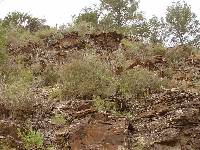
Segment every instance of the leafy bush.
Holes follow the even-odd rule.
[[[113,66],[126,66],[127,68],[128,63],[127,62],[124,54],[122,50],[119,49],[119,50],[114,51],[112,54],[113,57],[111,62],[112,64],[111,68]]]
[[[157,75],[154,74],[154,73],[144,69],[138,69],[134,70],[131,70],[123,73],[119,82],[119,87],[122,93],[127,96],[130,97],[134,97],[136,98],[143,97],[149,94],[162,91],[161,90],[161,86],[165,83],[160,79],[159,79]]]
[[[0,149],[3,150],[15,150],[10,147],[11,146],[6,145],[8,144],[0,143]]]
[[[117,104],[114,102],[108,101],[110,100],[102,99],[98,96],[99,97],[94,98],[93,101],[93,106],[99,111],[110,111],[114,113],[117,111]]]
[[[191,47],[183,46],[177,46],[179,47],[169,48],[166,53],[166,58],[169,63],[174,65],[175,64],[179,63],[190,56],[192,52],[192,48]]]
[[[66,122],[66,120],[64,116],[60,114],[54,114],[56,115],[51,118],[51,123],[57,125],[64,125]]]
[[[41,29],[34,34],[37,38],[41,39],[46,46],[56,43],[58,39],[64,38],[63,37],[62,32],[60,32],[56,29],[54,28],[47,29],[49,28],[45,28]]]
[[[148,44],[148,45],[141,42],[137,42],[131,41],[124,39],[122,41],[122,45],[124,50],[123,52],[125,57],[127,58],[125,59],[132,60],[136,58],[140,58],[141,60],[150,59],[152,58],[152,56],[160,55],[165,57],[166,53],[166,48],[161,44]]]
[[[27,150],[35,149],[39,149],[43,147],[43,140],[44,142],[43,135],[38,131],[34,131],[32,128],[28,131],[23,133],[19,130],[18,129],[18,133],[22,140],[24,145]]]
[[[39,38],[30,32],[29,31],[21,30],[20,30],[16,28],[13,28],[11,29],[7,32],[6,41],[6,42],[10,49],[11,48],[15,50],[18,50],[16,49],[28,46],[28,44],[32,43],[33,44],[38,44],[42,45],[42,44]]]
[[[147,47],[149,51],[149,55],[153,56],[158,55],[165,56],[166,52],[166,48],[161,44],[157,44],[155,45],[150,45]]]
[[[17,28],[20,28],[25,29],[31,32],[35,32],[39,30],[40,28],[44,28],[45,26],[44,24],[46,20],[45,19],[41,19],[34,17],[33,17],[30,15],[26,13],[16,12],[12,12],[8,14],[3,20],[3,25],[6,27],[11,27],[12,29],[12,25],[13,26]]]
[[[82,23],[83,21],[89,23],[90,23],[94,26],[97,26],[99,17],[100,16],[97,10],[94,10],[90,8],[87,8],[82,11],[84,12],[81,12],[76,18],[75,16],[74,22],[77,23]]]
[[[62,86],[57,84],[52,87],[54,88],[51,88],[51,89],[50,96],[49,94],[50,99],[62,99],[62,88],[61,90]]]
[[[30,70],[30,69],[23,66],[23,65],[19,65],[15,67],[18,67],[14,69],[16,70],[12,70],[8,76],[9,76],[8,78],[8,82],[10,83],[19,82],[24,84],[29,83],[33,80],[34,77],[33,76],[32,70]]]
[[[6,52],[5,49],[0,49],[0,65],[2,65],[3,63],[5,63],[6,60],[7,59],[7,53]],[[0,66],[1,67],[1,66]]]
[[[6,40],[6,31],[0,23],[0,64],[1,66],[2,62],[3,64],[6,59],[6,53],[5,46],[6,42],[5,44]]]
[[[144,55],[145,54],[143,50],[144,44],[140,42],[132,42],[128,40],[124,39],[120,42],[122,43],[126,58],[128,59],[132,59],[139,56],[139,57]]]
[[[95,29],[92,25],[92,23],[83,21],[76,23],[70,26],[68,29],[69,32],[79,32],[77,33],[81,36],[85,36],[83,35],[94,33]]]
[[[122,42],[123,48],[125,51],[124,50],[124,55],[125,55],[127,59],[134,59],[140,57],[138,58],[144,59],[148,59],[152,57],[153,56],[159,55],[164,56],[165,56],[166,52],[166,48],[161,44],[156,44],[152,45],[154,44],[145,45],[144,43],[138,42],[133,42],[123,39]]]
[[[100,65],[95,64],[90,62],[74,61],[72,63],[65,65],[62,74],[63,85],[64,83],[63,91],[65,96],[70,97],[88,98],[92,98],[94,96],[92,95],[99,96],[101,95],[104,96],[111,94],[114,89],[113,82],[113,80],[110,72]]]
[[[9,72],[5,75],[7,76],[5,82],[4,82],[2,91],[3,95],[3,101],[7,107],[11,109],[14,112],[20,110],[30,110],[31,106],[37,102],[32,102],[34,101],[32,96],[33,96],[30,90],[31,85],[34,77],[33,76],[32,71],[26,68],[17,66],[19,67],[14,69],[16,70],[8,71]]]
[[[160,72],[160,75],[163,77],[169,78],[167,79],[172,79],[173,77],[174,72],[172,68],[166,68],[164,69]]]
[[[43,74],[43,78],[44,86],[53,86],[58,82],[59,76],[56,72],[57,71],[52,68],[47,68],[47,69]]]
[[[41,29],[34,33],[36,34],[33,34],[41,39],[45,39],[46,37],[53,36],[59,36],[57,37],[61,36],[61,33],[57,32],[59,31],[54,28],[49,28],[51,29],[43,28],[45,29]]]

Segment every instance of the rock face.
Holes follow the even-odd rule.
[[[11,121],[5,121],[1,120],[0,123],[0,150],[1,148],[1,142],[3,141],[5,143],[9,144],[9,145],[18,149],[20,149],[21,146],[22,148],[22,143],[19,138],[18,135],[17,129],[20,128],[19,125],[15,124]]]
[[[162,149],[183,150],[200,149],[200,128],[199,124],[200,120],[200,99],[199,95],[185,92],[181,91],[176,91],[171,90],[159,95],[154,95],[150,98],[146,102],[137,113],[137,119],[134,119],[132,126],[133,139],[137,139],[138,143],[143,144],[147,149],[158,150]]]
[[[86,45],[90,45],[90,47],[97,49],[98,54],[99,53],[104,52],[110,52],[114,51],[118,49],[121,41],[123,39],[123,35],[115,32],[102,33],[98,34],[88,34],[85,38],[81,38],[77,32],[73,32],[69,33],[64,33],[61,37],[57,37],[53,34],[48,36],[43,39],[43,46],[35,42],[29,42],[28,44],[21,47],[17,47],[11,43],[8,43],[8,49],[10,54],[15,55],[24,55],[24,59],[26,63],[30,65],[38,63],[43,66],[48,64],[49,63],[57,64],[61,64],[65,63],[69,61],[69,57],[73,55],[78,55],[82,50],[83,52],[86,48],[87,50]],[[41,63],[42,60],[42,65]]]
[[[37,114],[30,120],[33,128],[40,131],[44,136],[44,144],[46,145],[53,144],[55,149],[64,150],[68,149],[77,150],[100,150],[102,149],[107,150],[130,149],[164,150],[196,150],[200,149],[200,99],[199,95],[173,89],[171,90],[167,90],[161,94],[156,94],[146,99],[145,103],[139,105],[132,108],[132,112],[136,115],[132,120],[121,117],[118,117],[105,112],[99,112],[92,107],[91,101],[85,101],[87,100],[80,101],[76,100],[60,102],[57,102],[51,106],[51,110],[44,112],[35,110]],[[6,115],[0,122],[0,142],[2,141],[6,142],[13,147],[20,150],[24,149],[17,133],[17,129],[23,127],[23,122],[13,120],[5,121]],[[50,119],[56,114],[60,114],[65,117],[66,123],[62,124],[53,124]]]
[[[66,105],[62,105],[59,107],[65,115],[69,116],[70,113],[71,115],[71,119],[73,120],[70,125],[66,128],[59,128],[61,129],[55,131],[55,138],[58,143],[56,144],[60,145],[64,145],[58,148],[62,149],[71,148],[71,149],[76,150],[85,150],[89,149],[93,150],[102,149],[115,150],[119,148],[126,148],[128,143],[128,123],[126,119],[125,118],[121,118],[115,117],[109,114],[97,112],[90,107],[87,102],[80,102],[72,104],[70,106],[66,107]],[[67,111],[70,110],[71,112]],[[89,106],[90,108],[87,107]]]
[[[108,116],[103,114],[98,114],[98,113],[93,115],[93,117],[87,119],[77,123],[71,128],[70,138],[71,148],[75,150],[83,150],[90,149],[94,150],[99,149],[104,149],[115,150],[119,148],[125,148],[127,143],[128,135],[126,120]]]

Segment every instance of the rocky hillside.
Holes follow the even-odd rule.
[[[137,39],[113,32],[80,35],[76,32],[46,31],[39,31],[33,34],[26,32],[18,34],[16,31],[10,31],[7,36],[6,43],[7,51],[5,55],[5,60],[1,63],[0,72],[1,77],[0,84],[0,149],[7,150],[13,149],[20,150],[30,149],[65,150],[69,149],[76,150],[195,150],[200,150],[200,98],[199,94],[200,86],[200,56],[194,48],[184,45],[170,48],[166,48],[162,45],[154,45],[142,43]]]

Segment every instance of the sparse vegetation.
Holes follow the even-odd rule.
[[[151,72],[145,69],[138,69],[134,70],[131,70],[122,74],[122,77],[121,77],[119,86],[122,93],[129,97],[139,98],[142,97],[150,95],[148,94],[156,93],[161,91],[161,87],[164,86],[164,82],[153,72]]]
[[[187,116],[186,120],[196,118],[194,122],[196,132],[196,125],[199,121],[195,115],[199,116],[198,105],[196,95],[200,94],[200,77],[199,73],[200,59],[199,48],[200,38],[199,33],[200,25],[195,14],[191,10],[190,6],[185,3],[177,2],[168,7],[166,17],[160,19],[155,16],[148,20],[139,10],[139,1],[133,0],[100,0],[100,5],[93,8],[87,8],[74,18],[73,23],[68,26],[54,27],[46,26],[43,19],[36,18],[25,13],[16,12],[10,13],[0,21],[0,149],[22,148],[27,149],[81,149],[73,146],[84,143],[88,137],[92,140],[93,132],[101,136],[106,135],[102,130],[95,132],[100,128],[106,131],[115,133],[111,128],[116,128],[116,133],[121,136],[118,132],[123,132],[122,140],[128,138],[124,136],[133,136],[135,144],[135,149],[143,149],[146,145],[146,139],[135,137],[140,135],[144,128],[148,129],[147,136],[152,137],[161,131],[160,127],[166,122],[171,132],[171,123],[175,126],[176,121]],[[175,117],[179,115],[179,109],[185,106],[187,101],[187,107],[180,114],[191,111],[190,116],[184,115],[174,120],[166,115],[176,113]],[[28,121],[33,128],[26,130]],[[176,125],[175,134],[181,136]],[[125,129],[130,130],[130,134],[125,134]],[[157,120],[163,124],[157,126]],[[144,125],[152,123],[153,127]],[[188,122],[187,127],[194,126]],[[112,136],[112,147],[115,139]],[[92,128],[92,133],[86,134]],[[160,131],[154,132],[158,127]],[[189,93],[184,96],[184,91]],[[119,119],[121,124],[116,124]],[[181,97],[181,101],[175,96]],[[16,135],[15,129],[19,129]],[[164,94],[168,95],[162,99]],[[146,124],[142,124],[144,119]],[[180,89],[181,94],[177,93]],[[161,121],[162,117],[166,119]],[[156,143],[159,137],[157,135]],[[69,143],[75,141],[75,144]]]
[[[93,100],[93,104],[95,108],[99,111],[105,111],[115,113],[117,112],[117,104],[114,102],[108,101],[110,100],[102,99],[98,96],[99,97],[95,97]]]
[[[38,131],[36,131],[32,129],[30,129],[30,130],[26,132],[22,132],[19,130],[18,132],[19,136],[22,140],[25,148],[28,150],[35,149],[39,149],[43,148],[43,135]]]
[[[51,118],[51,123],[57,125],[64,125],[66,122],[66,120],[62,114],[54,114],[56,115]]]
[[[33,76],[32,71],[27,68],[23,68],[25,67],[18,65],[20,66],[16,66],[16,68],[7,68],[6,72],[1,73],[5,76],[5,78],[3,87],[4,87],[2,93],[3,92],[4,99],[3,101],[8,104],[6,105],[12,108],[10,109],[25,109],[25,106],[28,106],[29,109],[31,105],[30,100],[31,102],[30,97],[27,96],[31,94],[29,89],[33,80],[34,77]],[[10,69],[12,70],[7,70]]]
[[[51,68],[47,68],[45,71],[44,73],[43,71],[43,76],[44,86],[53,86],[58,82],[59,78],[59,76],[55,69]]]
[[[179,47],[175,47],[167,50],[166,53],[166,58],[169,63],[173,65],[180,64],[178,63],[182,62],[190,56],[191,56],[192,52],[192,48],[187,46],[181,46]]]

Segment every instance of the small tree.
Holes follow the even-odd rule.
[[[117,26],[118,27],[124,27],[122,26],[127,25],[128,22],[133,20],[133,18],[137,16],[137,11],[139,2],[134,0],[102,0],[100,1],[101,5],[101,8],[102,12],[106,12],[106,15],[103,17],[110,17],[113,22],[113,24]],[[106,20],[111,20],[109,19],[108,19]]]
[[[150,19],[149,19],[148,23],[149,27],[149,42],[154,44],[163,43],[165,38],[165,25],[163,19],[163,17],[160,21],[156,16],[154,16]]]
[[[78,23],[85,22],[90,23],[94,26],[96,26],[98,23],[99,14],[97,10],[93,10],[92,8],[87,8],[83,9],[83,12],[78,15],[75,19],[74,23]]]
[[[26,22],[28,18],[28,14],[27,13],[15,12],[11,12],[13,13],[9,13],[3,20],[3,25],[7,27],[11,25],[12,24],[14,26],[21,27],[25,26]]]
[[[33,17],[30,15],[26,13],[16,12],[11,12],[13,13],[9,13],[3,20],[3,24],[6,28],[7,27],[13,26],[19,28],[23,28],[32,32],[38,31],[41,27],[43,27],[46,20],[45,19],[41,19]]]
[[[140,16],[139,15],[137,19],[136,19],[131,27],[131,29],[132,35],[136,37],[142,41],[145,41],[149,36],[149,26],[148,21],[144,18],[142,14]]]
[[[196,42],[197,44],[199,40],[200,39],[197,39],[199,32],[200,28],[199,21],[198,21],[196,16],[195,13],[193,13],[190,6],[185,2],[181,3],[179,0],[178,2],[174,3],[170,6],[167,9],[166,20],[168,31],[169,36],[171,37],[171,41],[174,43],[183,44],[187,44],[192,43],[194,46]]]

